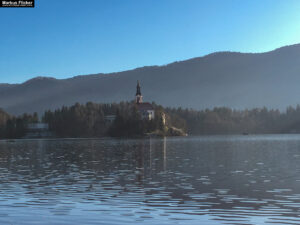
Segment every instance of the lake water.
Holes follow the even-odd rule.
[[[175,138],[128,140],[109,139],[37,140],[19,140],[14,142],[0,141],[0,224],[16,225],[20,224],[121,224],[205,224],[300,224],[300,135],[267,135],[255,136],[240,136],[181,137]]]

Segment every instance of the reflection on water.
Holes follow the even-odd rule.
[[[135,224],[293,224],[300,224],[300,139],[300,135],[264,135],[262,136],[223,136],[128,140],[109,139],[89,140],[25,140],[13,142],[0,141],[0,224]]]

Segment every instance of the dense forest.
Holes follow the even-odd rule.
[[[150,121],[142,119],[135,105],[131,102],[122,102],[118,104],[96,104],[90,102],[84,105],[78,104],[78,103],[70,107],[63,107],[53,112],[49,111],[45,112],[42,121],[49,124],[50,130],[60,137],[88,137],[111,136],[119,137],[124,136],[139,136],[156,131],[165,132],[166,127],[162,122],[162,114],[163,110],[162,107],[156,107],[156,114],[155,119]],[[105,120],[105,115],[115,115],[116,117],[112,123]]]
[[[295,108],[290,106],[283,113],[278,110],[263,108],[257,108],[249,110],[248,109],[242,110],[235,110],[224,107],[217,107],[213,109],[208,109],[200,111],[190,109],[174,108],[166,108],[165,110],[168,114],[177,116],[184,119],[187,125],[187,133],[195,135],[224,134],[240,134],[247,133],[254,134],[277,133],[300,133],[300,107],[299,105]]]
[[[283,112],[276,110],[264,108],[260,108],[240,110],[235,110],[224,107],[220,107],[199,111],[191,109],[173,108],[165,108],[152,102],[155,109],[155,119],[150,121],[142,119],[134,103],[132,102],[125,102],[109,104],[98,104],[90,102],[85,104],[78,104],[68,107],[63,107],[54,111],[47,111],[39,118],[36,112],[32,115],[26,114],[16,117],[8,114],[0,109],[0,134],[1,138],[21,138],[25,136],[28,124],[32,123],[43,122],[49,124],[50,131],[57,137],[101,137],[105,136],[120,137],[125,137],[142,136],[146,134],[167,135],[178,135],[177,131],[187,132],[190,135],[231,134],[246,134],[283,133],[300,133],[300,106],[294,107],[289,107]],[[115,120],[109,122],[104,118],[108,115],[116,115]]]
[[[155,116],[153,120],[146,120],[142,118],[136,106],[133,102],[122,102],[118,104],[115,103],[111,104],[97,104],[90,102],[84,105],[78,104],[78,103],[70,107],[63,107],[53,112],[49,111],[45,112],[42,121],[49,124],[49,129],[59,137],[99,137],[103,136],[122,137],[142,136],[146,134],[167,135],[176,135],[175,129],[180,129],[183,134],[186,130],[185,120],[174,115],[170,116],[165,113],[163,107],[159,106],[154,103],[152,104],[155,108]],[[104,117],[108,115],[115,115],[116,117],[114,121],[109,123]],[[165,121],[162,120],[164,115]]]
[[[31,115],[26,113],[21,116],[17,117],[12,116],[8,114],[4,111],[0,109],[0,137],[3,138],[9,138],[7,139],[14,138],[21,138],[25,136],[27,131],[27,125],[31,123],[35,123],[39,122],[39,118],[37,113],[35,113]]]

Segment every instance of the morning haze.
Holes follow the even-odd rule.
[[[37,112],[42,113],[46,110],[59,108],[64,105],[71,105],[77,102],[84,103],[89,101],[96,102],[119,102],[133,99],[136,80],[140,80],[143,86],[143,91],[148,101],[154,101],[165,106],[194,108],[201,109],[223,106],[239,109],[261,107],[265,106],[269,108],[284,109],[290,105],[297,105],[299,101],[300,91],[299,87],[300,79],[299,73],[300,69],[300,45],[292,45],[264,53],[251,53],[221,52],[210,54],[206,56],[173,63],[163,66],[156,66],[144,67],[117,73],[88,75],[65,79],[44,78],[38,77],[21,84],[4,84],[0,86],[0,100],[2,108],[13,114],[17,114]]]

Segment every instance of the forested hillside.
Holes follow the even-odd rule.
[[[200,110],[217,107],[227,107],[236,109],[255,108],[273,108],[283,110],[290,105],[296,105],[300,103],[300,44],[277,49],[273,51],[264,53],[251,53],[223,52],[215,53],[205,56],[159,66],[144,67],[116,73],[79,76],[73,78],[60,80],[52,78],[37,77],[21,84],[7,85],[0,85],[0,107],[14,115],[37,112],[41,115],[46,109],[54,110],[63,106],[71,106],[77,102],[84,104],[88,102],[103,103],[130,101],[134,98],[136,81],[140,80],[145,101],[153,101],[166,107],[180,107]]]

